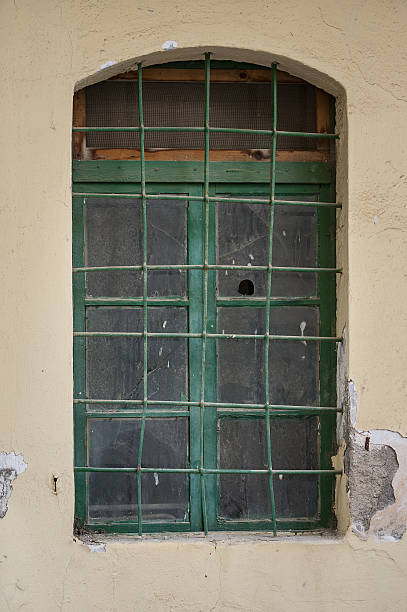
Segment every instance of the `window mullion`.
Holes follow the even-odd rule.
[[[189,202],[188,209],[188,264],[201,264],[203,259],[203,244],[202,227],[203,207],[202,202]],[[202,272],[198,269],[190,269],[188,273],[189,319],[189,333],[200,333],[202,325]],[[190,401],[200,402],[200,374],[202,342],[200,338],[188,340],[189,346],[189,383]],[[190,407],[190,437],[189,458],[191,468],[198,469],[200,464],[200,409],[198,405]],[[199,474],[190,474],[190,513],[191,531],[202,531],[202,512]],[[193,185],[190,189],[190,195],[202,195],[202,185]]]

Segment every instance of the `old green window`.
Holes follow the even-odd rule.
[[[74,395],[76,516],[77,526],[110,532],[199,531],[218,530],[305,530],[333,526],[332,499],[335,472],[331,465],[336,417],[335,388],[336,335],[335,330],[335,234],[334,137],[331,99],[311,85],[271,68],[212,61],[207,53],[204,61],[139,69],[78,92],[74,101],[73,222],[74,357]]]

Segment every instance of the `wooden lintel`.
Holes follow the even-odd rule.
[[[263,149],[255,149],[251,150],[210,150],[210,161],[237,161],[266,162],[270,160],[270,151]],[[148,161],[204,161],[204,150],[164,150],[145,150],[145,159]],[[285,151],[276,151],[276,161],[309,162],[325,162],[329,161],[329,153],[326,151],[304,151],[289,150]],[[99,160],[140,160],[140,151],[133,149],[88,149],[88,159]]]
[[[205,81],[205,73],[203,69],[162,68],[158,67],[143,69],[143,81],[182,81],[186,82],[195,81]],[[254,69],[243,70],[235,69],[217,69],[215,68],[211,70],[211,81],[216,82],[270,82],[272,73],[268,70]],[[289,83],[305,83],[305,81],[286,72],[277,71],[277,81]],[[137,78],[137,69],[114,76],[109,80],[133,80]]]

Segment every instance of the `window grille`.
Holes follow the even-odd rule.
[[[205,53],[204,126],[144,126],[142,65],[138,64],[138,126],[98,126],[74,127],[72,131],[95,135],[127,133],[138,138],[140,161],[132,181],[140,184],[138,192],[120,184],[116,193],[104,188],[104,184],[91,181],[92,170],[84,181],[79,168],[74,180],[79,189],[73,192],[76,235],[73,252],[75,397],[75,440],[76,516],[91,529],[111,531],[155,531],[154,522],[148,524],[149,504],[143,504],[143,477],[152,474],[156,482],[168,475],[179,475],[179,487],[188,487],[194,519],[183,520],[177,500],[170,500],[157,529],[177,531],[194,530],[195,524],[206,533],[212,529],[270,529],[274,533],[289,528],[310,529],[316,521],[280,520],[275,501],[275,489],[280,479],[294,477],[315,478],[319,489],[321,525],[330,523],[332,481],[340,471],[330,468],[329,461],[331,439],[321,440],[320,457],[325,452],[322,464],[312,456],[306,469],[274,468],[272,460],[273,440],[283,425],[296,423],[304,429],[304,435],[315,436],[319,417],[326,419],[328,429],[332,430],[337,409],[334,405],[283,403],[272,402],[273,373],[271,349],[274,343],[320,346],[321,386],[331,387],[331,392],[321,392],[321,399],[333,397],[332,390],[336,343],[342,339],[331,333],[333,322],[335,275],[342,270],[323,263],[335,261],[332,249],[332,216],[341,205],[330,200],[329,190],[324,190],[326,198],[278,196],[276,154],[278,138],[335,140],[338,134],[277,130],[277,64],[271,65],[270,128],[258,129],[213,126],[210,122],[210,53]],[[127,265],[87,265],[84,259],[85,239],[83,211],[101,200],[122,205],[130,201],[140,209],[140,262]],[[162,204],[187,201],[200,225],[198,205],[202,207],[202,253],[198,248],[186,264],[183,255],[174,263],[151,263],[148,248],[148,204],[157,201]],[[86,343],[97,339],[124,339],[141,342],[137,367],[142,368],[142,385],[136,398],[92,397],[86,377],[86,359],[99,359],[98,350],[92,351]],[[201,134],[204,142],[203,176],[195,177],[195,189],[171,186],[169,181],[160,189],[146,189],[151,181],[145,158],[145,144],[148,134]],[[221,188],[218,177],[212,177],[209,157],[211,136],[226,134],[260,137],[270,142],[270,162],[257,171],[265,178],[268,172],[267,192],[259,186],[255,194],[238,186]],[[224,216],[243,206],[250,210],[267,207],[267,261],[263,264],[221,263],[214,253],[216,238],[212,209],[222,206]],[[240,340],[261,343],[264,401],[220,401],[213,393],[213,364],[220,347]],[[158,338],[167,341],[186,340],[190,359],[199,375],[199,382],[190,382],[190,396],[183,399],[149,398],[149,351]],[[318,257],[318,265],[286,265],[273,259],[276,220],[280,211],[298,210],[311,216],[318,210],[325,232],[318,247],[324,254]],[[260,478],[267,480],[268,498],[260,503],[267,518],[251,523],[213,518],[213,499],[224,478]],[[88,498],[93,486],[89,478],[98,474],[111,475],[110,486],[124,474],[133,475],[137,501],[137,520],[109,521],[105,512],[101,521],[97,508],[89,515]],[[144,464],[146,422],[154,429],[157,419],[166,419],[167,432],[180,446],[187,445],[187,434],[176,417],[189,418],[191,435],[199,442],[199,452],[184,464],[154,465],[154,455]],[[134,464],[125,467],[94,465],[95,450],[86,444],[98,440],[108,419],[113,423],[120,418],[137,424],[132,444],[137,446]],[[256,467],[240,467],[233,464],[239,459],[239,452],[227,452],[227,445],[221,448],[216,461],[216,449],[208,462],[205,438],[208,418],[214,424],[216,438],[217,418],[228,415],[240,418],[219,421],[219,437],[244,439],[247,420],[255,416],[255,430],[264,443],[265,456],[255,458]],[[319,296],[297,297],[277,299],[273,293],[272,279],[296,277],[301,279],[308,274],[318,279]],[[274,307],[320,307],[321,324],[311,326],[311,334],[300,326],[300,333],[292,333],[287,310],[277,327],[273,320]],[[103,273],[133,276],[131,281],[140,287],[140,297],[104,299],[103,284],[90,280]],[[175,297],[151,296],[148,280],[161,286],[154,274],[188,274],[188,295]],[[108,316],[97,314],[98,306],[112,306],[116,304],[132,307],[132,320],[124,321],[121,329],[108,329]],[[262,310],[263,317],[254,334],[230,328],[239,325],[239,315],[233,310],[243,306]],[[178,321],[173,330],[159,329],[154,321],[154,308],[179,305]],[[242,299],[234,300],[220,294],[220,274],[236,274]],[[231,315],[220,323],[226,329],[215,329],[213,316],[218,305]],[[194,321],[185,332],[184,308],[190,307],[193,299],[196,306]],[[220,501],[221,511],[233,519],[233,510],[228,510],[228,499]],[[253,286],[262,284],[264,289],[260,297],[253,297]],[[264,281],[256,282],[242,276],[262,275]],[[87,280],[94,283],[93,295],[87,295]],[[309,502],[309,515],[317,514],[315,503]],[[175,521],[165,524],[166,511]],[[315,421],[297,420],[305,416],[315,417]],[[187,236],[190,247],[196,236]],[[89,421],[93,422],[91,435],[87,427]],[[219,290],[216,301],[216,282]]]

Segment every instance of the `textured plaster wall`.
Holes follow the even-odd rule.
[[[129,610],[251,610],[406,610],[407,539],[391,542],[380,540],[380,520],[392,521],[389,508],[393,508],[399,525],[405,502],[406,462],[402,435],[407,433],[405,362],[407,358],[406,326],[407,186],[406,158],[407,62],[407,4],[401,0],[325,0],[216,1],[109,0],[2,0],[0,7],[0,130],[2,145],[0,149],[0,364],[0,451],[22,453],[28,469],[14,480],[7,513],[0,522],[0,610],[54,611]],[[216,56],[265,63],[278,59],[282,67],[328,90],[338,97],[338,125],[343,135],[338,150],[338,197],[345,205],[339,217],[339,260],[346,270],[338,286],[339,331],[347,327],[349,366],[347,377],[353,380],[358,396],[355,431],[376,431],[376,444],[393,448],[399,459],[393,483],[395,502],[371,518],[375,531],[364,541],[349,532],[341,539],[292,537],[289,541],[236,537],[212,543],[210,537],[110,541],[92,552],[87,545],[72,538],[73,502],[71,264],[70,138],[73,89],[77,84],[97,80],[143,56],[151,63],[195,57],[209,48]],[[337,507],[342,531],[347,525],[347,496],[344,478],[338,487]],[[164,41],[177,41],[177,50],[161,52]],[[124,63],[102,70],[110,62]],[[387,437],[379,430],[394,430]]]

